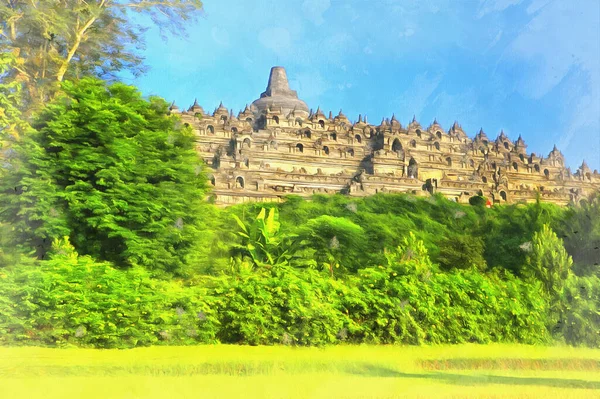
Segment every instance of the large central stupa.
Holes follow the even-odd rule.
[[[255,100],[250,107],[255,115],[262,115],[266,110],[280,111],[286,118],[292,111],[295,117],[307,118],[309,114],[309,110],[307,104],[303,101],[299,99],[296,91],[290,89],[285,69],[281,66],[272,67],[266,91],[261,94],[259,99]]]

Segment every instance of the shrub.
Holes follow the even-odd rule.
[[[477,195],[478,196],[473,196],[469,198],[469,204],[473,206],[477,206],[481,207],[485,206],[487,202],[487,198],[483,196]]]
[[[600,278],[595,276],[585,277],[570,276],[566,281],[564,289],[561,296],[561,310],[559,319],[552,331],[555,338],[562,340],[566,343],[572,345],[584,345],[589,347],[600,348],[600,314],[598,310],[600,309]]]
[[[200,288],[184,289],[178,284],[151,279],[147,271],[139,267],[124,271],[113,268],[108,262],[99,263],[87,256],[79,256],[66,238],[54,243],[51,259],[40,263],[39,267],[24,266],[7,270],[0,280],[0,345],[47,345],[58,346],[73,345],[98,348],[123,348],[167,343],[174,344],[206,343],[215,341],[218,323],[215,317],[214,299],[206,295],[206,291]]]
[[[218,337],[221,342],[257,345],[261,345],[278,343],[304,345],[322,345],[336,342],[340,339],[339,334],[351,323],[347,315],[342,313],[336,306],[339,300],[336,294],[336,283],[326,276],[310,269],[300,271],[286,266],[239,278],[231,277],[218,279],[212,291],[218,297],[219,317],[221,327]]]

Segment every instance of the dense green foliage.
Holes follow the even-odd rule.
[[[559,237],[563,238],[566,251],[573,257],[573,269],[574,273],[580,276],[586,276],[595,275],[600,277],[600,194],[596,194],[590,201],[582,201],[581,207],[568,209],[564,217],[564,223],[558,224],[555,227]]]
[[[547,294],[552,298],[557,300],[561,293],[565,282],[569,274],[572,263],[572,258],[567,254],[562,242],[547,224],[544,224],[539,232],[534,233],[531,248],[527,260],[527,271],[533,274],[534,278],[542,283]]]
[[[125,271],[116,270],[107,263],[97,263],[87,256],[79,256],[66,239],[54,242],[51,258],[41,262],[41,267],[22,267],[0,275],[0,336],[3,344],[74,345],[106,348],[127,347],[165,343],[176,344],[208,343],[217,341],[229,343],[319,345],[340,342],[398,343],[515,342],[546,342],[548,337],[544,327],[545,305],[539,294],[539,285],[529,285],[512,278],[486,277],[477,272],[437,273],[422,243],[411,235],[396,252],[389,254],[387,266],[363,269],[358,275],[343,281],[331,279],[329,274],[283,266],[242,274],[203,278],[200,283],[185,287],[178,283],[152,279],[146,271],[138,267]]]
[[[478,226],[486,226],[491,217],[500,218],[518,211],[535,218],[541,206],[508,207],[479,211],[437,198],[425,200],[402,196],[378,196],[359,200],[335,195],[310,202],[297,199],[266,210],[254,205],[222,209],[208,208],[206,214],[221,218],[222,223],[210,222],[212,230],[204,242],[231,240],[229,244],[203,249],[212,256],[196,255],[202,262],[219,263],[224,266],[182,281],[157,280],[139,266],[120,271],[107,262],[99,263],[88,256],[78,256],[67,241],[55,241],[51,258],[34,265],[7,268],[0,276],[0,330],[3,344],[72,345],[99,347],[127,347],[157,344],[223,343],[321,345],[341,342],[421,344],[425,343],[500,342],[547,343],[552,339],[575,345],[599,346],[600,319],[597,311],[600,300],[598,278],[569,276],[569,259],[560,240],[545,223],[539,231],[515,241],[527,260],[520,268],[522,276],[517,278],[509,270],[515,267],[483,269],[477,264],[486,248],[466,251],[464,264],[451,265],[446,247],[455,234],[464,242],[469,233],[479,237]],[[364,239],[384,226],[393,245],[378,246]],[[342,247],[355,251],[356,261],[335,251]],[[332,272],[332,262],[352,262],[360,266],[354,268],[341,265]],[[385,220],[378,218],[377,209],[390,209]],[[437,227],[446,233],[442,240],[432,233]],[[404,221],[407,233],[393,223]],[[450,230],[461,224],[472,229]],[[340,237],[337,245],[331,245],[332,237]],[[379,208],[392,201],[396,207]],[[501,223],[521,223],[520,218]],[[235,231],[238,237],[226,235]],[[393,233],[396,226],[402,233]]]
[[[0,344],[72,345],[103,348],[143,346],[175,341],[184,344],[214,341],[218,323],[211,305],[211,300],[202,289],[183,289],[177,283],[152,279],[147,271],[138,266],[126,271],[119,271],[107,263],[98,263],[88,256],[78,256],[66,238],[54,241],[52,259],[40,262],[40,266],[25,266],[0,274]]]
[[[291,196],[281,204],[247,204],[221,209],[203,202],[207,187],[203,169],[193,148],[193,134],[176,116],[168,115],[166,102],[157,98],[143,99],[135,88],[88,78],[62,84],[62,94],[49,104],[29,123],[23,122],[18,107],[20,83],[0,84],[0,126],[3,148],[0,187],[0,344],[78,346],[103,348],[166,344],[222,343],[320,345],[342,342],[420,344],[424,343],[499,342],[546,343],[552,339],[574,345],[600,346],[599,286],[600,196],[595,197],[581,207],[565,209],[542,203],[487,207],[485,197],[474,197],[468,207],[436,195],[421,199],[410,195],[377,195],[365,198],[342,196],[315,196],[309,201]],[[1,75],[17,58],[5,54],[0,59]]]
[[[553,335],[559,340],[563,340],[566,344],[575,345],[584,344],[591,347],[600,347],[600,280],[597,276],[585,277],[571,276],[566,280],[560,303],[561,309],[560,317],[554,328]]]
[[[15,227],[15,243],[36,249],[38,257],[43,257],[51,241],[57,237],[68,236],[80,252],[121,265],[143,265],[149,268],[182,274],[200,233],[201,208],[206,183],[202,167],[194,150],[192,131],[167,114],[167,104],[161,99],[144,100],[136,89],[122,84],[107,85],[96,79],[85,79],[75,84],[67,82],[63,85],[64,94],[46,107],[33,124],[33,132],[14,146],[20,156],[1,178],[3,219]]]

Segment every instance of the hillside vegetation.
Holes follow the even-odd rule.
[[[167,102],[158,98],[144,99],[134,87],[89,78],[63,82],[60,94],[29,122],[20,121],[27,134],[10,142],[10,152],[0,170],[0,344],[125,348],[158,344],[177,345],[214,342],[248,344],[321,345],[337,343],[475,343],[503,342],[536,344],[556,342],[596,347],[600,345],[599,282],[600,200],[597,196],[578,208],[562,208],[542,203],[503,206],[459,205],[436,195],[425,199],[406,195],[380,195],[364,198],[316,196],[309,200],[289,196],[282,204],[249,204],[220,209],[203,200],[208,193],[205,166],[198,161],[191,130],[168,112]],[[17,109],[3,117],[20,120]],[[20,91],[9,89],[11,99]]]

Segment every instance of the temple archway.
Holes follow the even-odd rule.
[[[245,186],[244,178],[240,176],[237,176],[235,184],[236,188],[244,188]]]
[[[396,138],[393,142],[392,147],[393,148],[391,148],[393,152],[398,152],[403,150],[402,145],[399,139]]]
[[[409,178],[413,178],[417,179],[418,177],[418,164],[414,158],[411,158],[408,165],[408,171],[407,169],[408,176]]]
[[[303,153],[303,145],[300,143],[299,142],[296,146],[296,151],[302,153]]]

